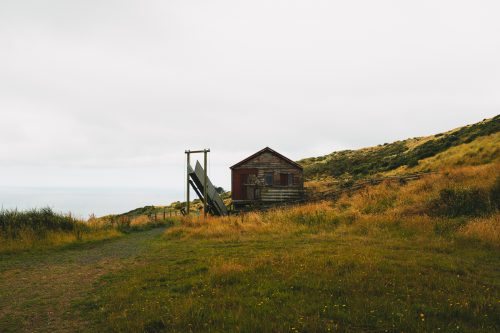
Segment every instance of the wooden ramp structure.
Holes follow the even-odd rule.
[[[207,176],[205,179],[205,171],[199,162],[197,161],[194,170],[188,163],[187,170],[189,179],[189,183],[198,196],[201,201],[203,202],[207,202],[207,210],[213,215],[220,216],[224,216],[228,215],[228,211],[223,201],[217,192],[215,187]],[[203,195],[206,192],[206,201]],[[204,183],[204,179],[208,180],[206,181],[206,187]]]

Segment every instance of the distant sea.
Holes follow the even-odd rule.
[[[49,207],[58,212],[66,213],[70,212],[77,217],[87,219],[91,213],[99,216],[123,213],[139,207],[150,205],[165,205],[178,200],[183,200],[183,194],[167,189],[155,188],[75,188],[63,187],[59,188],[37,187],[0,187],[0,206],[4,209],[17,209],[21,210],[35,208]]]

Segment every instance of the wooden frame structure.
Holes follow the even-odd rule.
[[[186,214],[190,214],[190,187],[193,187],[193,189],[203,203],[204,217],[210,212],[215,215],[228,215],[227,209],[219,195],[207,175],[207,155],[210,151],[210,149],[204,149],[202,150],[186,150],[185,153],[187,157],[186,197]],[[197,160],[194,170],[190,165],[191,154],[202,153],[204,154],[204,165],[203,168]]]

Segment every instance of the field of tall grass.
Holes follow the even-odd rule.
[[[352,194],[345,193],[335,202],[320,202],[275,209],[263,212],[252,212],[237,216],[198,218],[184,218],[182,223],[165,231],[168,237],[187,238],[211,238],[223,240],[254,236],[265,233],[282,234],[316,230],[338,232],[337,227],[365,232],[375,232],[380,229],[392,227],[403,232],[414,232],[423,235],[428,233],[456,237],[473,238],[492,245],[500,246],[499,204],[500,200],[500,163],[487,165],[462,167],[446,170],[441,173],[428,175],[422,179],[403,184],[389,182],[367,188]]]
[[[103,218],[92,217],[87,221],[75,218],[70,214],[55,213],[51,208],[42,208],[23,211],[13,210],[0,210],[0,253],[7,253],[33,249],[38,250],[88,242],[104,240],[121,236],[128,232],[142,230],[157,226],[170,224],[171,220],[153,220],[147,216],[138,216],[133,218],[110,216]]]
[[[79,307],[94,321],[95,330],[162,332],[329,332],[487,332],[500,330],[500,278],[498,270],[500,262],[500,217],[498,209],[499,178],[496,164],[451,169],[403,184],[384,183],[342,196],[334,201],[317,202],[225,217],[183,217],[154,244],[139,266],[127,268],[102,280],[101,287]]]

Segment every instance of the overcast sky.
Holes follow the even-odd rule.
[[[0,186],[162,187],[183,194],[184,149],[212,148],[210,173],[215,183],[228,188],[230,183],[229,166],[267,145],[294,159],[325,154],[336,150],[369,146],[404,138],[432,134],[500,114],[500,4],[499,0],[401,1],[289,1],[216,1],[0,0]]]

